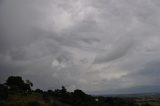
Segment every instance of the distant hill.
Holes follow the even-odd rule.
[[[160,97],[160,93],[135,93],[133,94],[114,94],[104,95],[100,95],[102,96],[109,97],[107,96],[112,97],[152,97],[150,96],[155,97]]]

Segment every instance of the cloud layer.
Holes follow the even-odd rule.
[[[160,0],[109,0],[67,0],[69,1],[61,0],[7,0],[2,0],[0,3],[0,75],[0,81],[4,82],[7,77],[11,75],[20,75],[27,79],[32,80],[35,84],[35,88],[38,87],[44,89],[53,89],[61,87],[62,85],[66,86],[70,91],[77,88],[82,89],[88,93],[127,93],[142,92],[144,87],[148,87],[151,89],[146,89],[146,92],[154,91],[158,91],[157,86],[160,86],[158,82],[160,73],[159,69],[160,57],[159,58],[160,50],[160,29],[159,31],[160,23]]]

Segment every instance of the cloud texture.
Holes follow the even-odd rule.
[[[142,88],[147,87],[146,92],[154,91],[158,91],[157,86],[160,86],[158,82],[160,79],[160,55],[159,57],[160,51],[160,1],[158,0],[66,0],[12,0],[1,0],[0,3],[0,75],[0,81],[4,82],[7,77],[11,75],[20,75],[27,79],[32,80],[35,84],[35,88],[38,87],[44,89],[53,89],[61,87],[62,85],[66,86],[69,90],[73,90],[77,88],[81,89],[89,93],[126,93],[143,92]]]

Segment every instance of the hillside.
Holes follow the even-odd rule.
[[[68,105],[57,100],[57,99],[50,96],[48,99],[49,100],[45,100],[42,94],[36,93],[28,93],[30,94],[26,93],[13,93],[13,92],[9,94],[7,99],[4,101],[2,101],[0,102],[0,106],[70,106],[72,105]]]
[[[106,96],[92,96],[85,93],[82,90],[76,89],[72,92],[68,92],[66,88],[63,85],[61,89],[59,89],[44,91],[40,89],[33,90],[30,88],[34,85],[28,80],[25,82],[21,77],[17,76],[10,76],[6,81],[6,83],[2,84],[0,84],[0,106],[160,106],[160,97],[158,96],[149,95],[145,96],[136,96],[136,95],[133,97],[128,96],[123,97],[117,96],[114,97],[110,96],[104,97]]]

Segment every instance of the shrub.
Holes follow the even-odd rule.
[[[0,100],[6,100],[8,97],[8,88],[4,85],[0,84]]]
[[[49,95],[47,93],[43,93],[42,97],[43,95],[43,100],[46,102],[50,101],[49,100]]]

